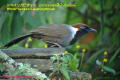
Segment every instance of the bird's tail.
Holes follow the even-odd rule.
[[[23,40],[28,37],[31,37],[33,35],[31,34],[26,34],[28,35],[24,35],[20,37],[9,42],[5,45],[3,46],[7,48]]]

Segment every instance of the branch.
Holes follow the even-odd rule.
[[[2,74],[2,76],[0,76],[0,78],[5,79],[8,77],[12,76],[13,75],[17,76],[16,77],[20,75],[29,76],[33,77],[32,76],[35,78],[33,79],[40,80],[42,79],[49,80],[46,75],[40,72],[36,69],[30,68],[32,67],[26,64],[18,63],[14,61],[16,60],[14,60],[7,55],[3,52],[0,50],[0,63],[3,65],[0,65],[5,67],[6,68],[2,70],[3,74],[1,72],[0,74]]]
[[[10,49],[12,50],[8,49],[1,49],[1,51],[2,51],[8,55],[9,56],[16,59],[19,58],[19,59],[22,58],[33,58],[37,59],[35,58],[42,59],[48,59],[52,56],[56,54],[61,55],[59,54],[63,54],[65,49],[63,48],[27,48],[25,49]]]

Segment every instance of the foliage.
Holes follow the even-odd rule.
[[[106,66],[103,65],[105,64],[101,64],[103,63],[98,60],[96,60],[96,64],[104,69],[105,71],[110,72],[114,74],[116,74],[116,71],[113,69]]]
[[[120,57],[120,34],[120,15],[120,0],[104,0],[104,6],[103,4],[104,14],[104,18],[103,31],[101,28],[101,9],[100,4],[102,0],[50,0],[52,1],[46,0],[37,0],[37,3],[32,0],[14,0],[8,1],[10,0],[5,0],[0,2],[0,46],[1,46],[13,39],[20,36],[20,35],[29,33],[30,30],[39,26],[41,26],[47,24],[51,24],[55,23],[60,24],[66,24],[83,23],[87,24],[92,27],[96,28],[98,32],[93,36],[95,36],[92,41],[86,44],[81,43],[77,43],[68,49],[71,51],[68,53],[73,53],[74,55],[71,54],[62,56],[63,57],[59,57],[60,60],[64,60],[66,62],[59,63],[62,71],[65,71],[69,69],[75,71],[78,69],[77,71],[83,71],[91,73],[96,80],[106,79],[105,80],[113,79],[115,75],[117,79],[118,75],[120,72],[120,65],[119,61]],[[59,7],[54,11],[6,11],[7,5],[9,3],[36,3],[37,5],[43,3],[73,3],[77,5],[77,7]],[[18,44],[11,47],[9,48],[23,48],[26,46],[27,49],[29,47],[34,48],[39,48],[44,47],[47,45],[43,42],[41,42],[33,39],[32,41],[25,40]],[[88,39],[87,42],[90,38],[83,37],[81,40],[85,40]],[[84,55],[82,51],[83,49],[87,49]],[[67,79],[67,72],[63,72]],[[102,71],[103,67],[106,70]],[[107,54],[103,54],[106,52],[107,50]],[[78,44],[79,48],[76,47]],[[102,36],[101,32],[103,32]],[[112,74],[110,73],[114,73],[114,75]],[[103,77],[106,76],[107,78]],[[98,61],[95,60],[100,60]],[[77,68],[80,67],[79,69]]]
[[[68,66],[70,62],[69,63],[69,58],[68,60],[66,56],[61,57],[61,56],[56,55],[56,56],[51,57],[51,59],[54,63],[55,62],[57,63],[55,64],[53,73],[50,75],[56,74],[54,73],[59,72],[59,75],[61,73],[65,78],[66,80],[70,80],[70,79],[67,69],[68,71]],[[61,75],[61,77],[62,77],[62,76]]]

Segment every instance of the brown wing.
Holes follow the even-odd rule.
[[[31,33],[36,34],[40,34],[53,37],[59,38],[64,37],[64,35],[69,33],[69,31],[67,27],[68,27],[68,25],[62,24],[48,24],[50,25],[42,26],[41,26],[31,31]]]

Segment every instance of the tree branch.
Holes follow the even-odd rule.
[[[2,51],[8,55],[9,56],[16,59],[25,58],[33,58],[37,59],[35,58],[42,59],[48,59],[52,56],[58,54],[58,55],[63,54],[65,49],[63,48],[28,48],[24,49],[11,49],[13,50],[7,49],[1,49],[1,51]]]

